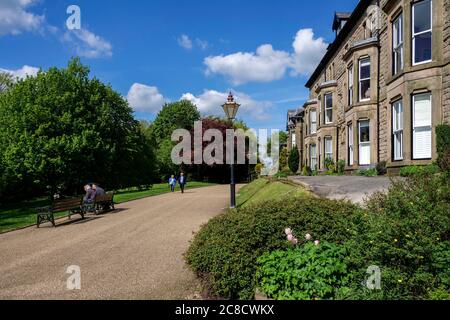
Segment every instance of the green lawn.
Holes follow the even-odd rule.
[[[258,179],[247,185],[242,188],[239,192],[237,199],[237,205],[243,207],[244,207],[263,201],[279,199],[283,197],[297,197],[310,196],[309,192],[300,186],[298,186],[280,181],[271,182],[267,179]]]
[[[41,207],[49,205],[48,199],[43,198],[39,198],[34,200],[23,202],[16,204],[0,207],[0,233],[36,224],[36,215],[35,208]],[[165,183],[161,184],[155,184],[152,188],[147,190],[130,189],[118,191],[114,198],[115,203],[121,203],[158,195],[170,192],[168,184]],[[211,186],[214,184],[199,182],[189,182],[186,189],[190,189]],[[67,216],[67,212],[55,213],[55,218]],[[179,187],[177,187],[177,191],[179,191]]]

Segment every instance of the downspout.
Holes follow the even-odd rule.
[[[380,84],[381,78],[380,74],[381,70],[381,35],[380,37],[381,29],[381,13],[380,0],[377,0],[377,5],[379,12],[378,11],[379,16],[378,23],[379,23],[377,35],[377,49],[378,53],[377,70],[377,163],[380,163],[380,108],[380,90],[381,92]]]

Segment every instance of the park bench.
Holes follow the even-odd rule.
[[[95,213],[98,214],[100,211],[103,212],[111,210],[115,210],[114,198],[114,194],[115,193],[111,192],[103,195],[98,195],[95,197],[94,204]]]
[[[83,200],[79,198],[72,198],[70,199],[55,200],[51,206],[43,207],[36,209],[37,213],[37,227],[39,228],[40,224],[44,222],[51,222],[54,227],[56,227],[55,223],[54,214],[56,212],[60,212],[69,211],[69,218],[70,220],[72,215],[77,214],[81,215],[82,219],[84,219],[85,212],[82,203]]]

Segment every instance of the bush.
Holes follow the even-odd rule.
[[[374,177],[378,175],[377,169],[375,168],[371,168],[373,169],[366,169],[360,170],[358,171],[358,175],[363,176],[370,177]]]
[[[387,173],[387,162],[385,161],[381,161],[383,162],[378,163],[376,167],[377,174],[381,176],[386,175]]]
[[[404,177],[408,177],[413,176],[425,174],[435,174],[439,172],[440,168],[436,165],[429,165],[427,166],[410,166],[404,167],[400,169],[400,176]]]
[[[333,299],[336,295],[336,289],[344,287],[349,283],[349,274],[346,265],[344,261],[347,254],[347,249],[343,246],[339,246],[328,243],[321,243],[318,247],[310,242],[298,248],[284,251],[280,250],[265,254],[258,259],[258,268],[256,277],[260,288],[269,298],[280,300],[300,300],[323,299]]]
[[[310,176],[312,175],[312,171],[310,167],[308,166],[304,166],[302,170],[302,175],[305,176]]]
[[[331,158],[327,157],[324,162],[325,168],[330,171],[335,172],[336,170],[336,168],[334,160]]]
[[[450,125],[446,124],[440,125],[436,128],[436,133],[438,158],[437,162],[442,171],[446,172],[450,172]]]
[[[339,160],[337,163],[337,173],[340,174],[344,174],[345,170],[345,166],[346,164],[345,160]]]
[[[288,164],[290,169],[294,174],[298,172],[299,168],[299,163],[300,159],[298,149],[294,148],[293,148],[290,153],[288,161]]]
[[[227,213],[213,219],[201,229],[194,239],[186,255],[187,262],[199,275],[203,276],[212,295],[232,299],[248,299],[254,296],[256,283],[255,276],[257,260],[264,252],[289,248],[283,230],[287,227],[293,228],[300,234],[312,233],[316,239],[337,244],[343,243],[351,230],[355,228],[356,222],[359,212],[356,207],[348,202],[304,197],[291,199],[287,198],[272,202],[262,202],[255,206],[244,207]]]
[[[353,298],[364,299],[426,299],[430,296],[436,296],[439,288],[443,287],[450,292],[450,190],[448,181],[445,176],[423,174],[404,180],[395,180],[387,193],[376,193],[366,203],[367,213],[358,225],[359,230],[349,240],[352,256],[347,263],[355,274],[355,278],[353,294]],[[364,278],[364,273],[369,265],[376,265],[381,268],[382,276],[382,290],[376,291],[364,290],[359,284]]]

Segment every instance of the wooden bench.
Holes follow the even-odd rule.
[[[60,212],[69,211],[69,218],[70,220],[72,215],[77,214],[81,215],[82,219],[84,219],[85,212],[82,205],[83,200],[79,198],[70,198],[72,199],[55,200],[51,207],[49,206],[36,209],[37,213],[37,227],[39,228],[40,224],[44,222],[51,222],[54,227],[56,227],[55,223],[54,214],[56,212]]]
[[[114,196],[114,192],[110,192],[103,195],[99,195],[95,197],[94,203],[95,211],[96,214],[99,214],[99,212],[103,212],[113,210],[115,210]]]

